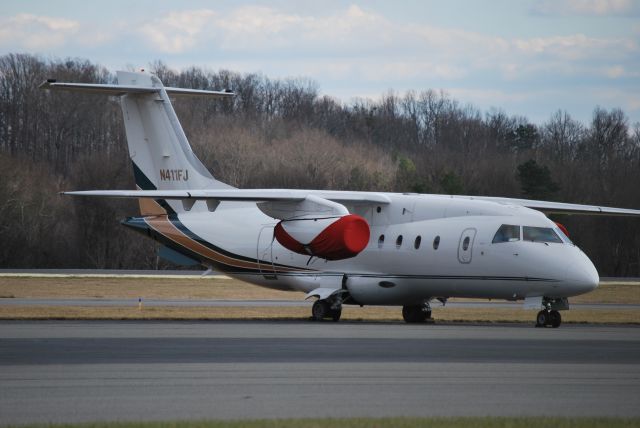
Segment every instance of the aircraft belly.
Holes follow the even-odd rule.
[[[498,299],[522,299],[528,295],[547,295],[552,288],[552,284],[544,282],[535,283],[524,278],[516,279],[497,277],[493,278],[489,277],[458,277],[430,275],[424,277],[408,278],[394,278],[383,276],[350,277],[347,282],[347,286],[352,296],[358,303],[368,305],[395,305],[414,304],[438,297],[456,297]]]
[[[275,280],[266,279],[263,275],[249,274],[236,273],[232,273],[228,275],[241,281],[267,288],[284,291],[299,291],[296,287],[289,283],[289,281]]]

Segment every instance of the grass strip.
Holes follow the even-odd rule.
[[[106,278],[86,277],[56,277],[52,278],[16,277],[0,277],[0,298],[93,298],[120,299],[141,297],[151,299],[214,299],[283,300],[300,300],[305,295],[300,292],[276,290],[257,286],[226,277],[211,276],[190,278],[150,278],[110,277]],[[571,303],[601,303],[640,304],[640,283],[622,282],[605,282],[592,292],[571,298]],[[478,299],[451,299],[451,301],[466,301]]]
[[[57,277],[53,278],[11,277],[0,277],[0,297],[11,298],[94,298],[117,299],[136,299],[140,297],[151,299],[204,299],[295,300],[303,298],[304,294],[297,292],[275,290],[257,286],[226,277],[166,278],[111,278]]]
[[[300,301],[304,295],[298,292],[276,290],[260,287],[229,278],[213,277],[191,278],[76,278],[62,278],[0,277],[0,298],[75,299],[131,299],[131,306],[36,306],[0,305],[0,319],[133,319],[236,320],[272,320],[277,319],[300,320],[308,319],[310,310],[305,307],[194,307],[148,306],[138,311],[137,298],[150,299],[269,300],[289,300]],[[433,312],[435,321],[499,323],[509,322],[532,323],[536,313],[519,308],[456,308],[433,305]],[[573,309],[562,313],[564,323],[640,324],[640,309],[582,309]],[[613,303],[640,304],[640,284],[624,282],[618,283],[602,283],[594,292],[571,299],[571,303]],[[362,308],[344,305],[342,319],[346,321],[402,321],[400,307],[376,307],[370,306]],[[451,301],[468,301],[473,299],[451,299]]]

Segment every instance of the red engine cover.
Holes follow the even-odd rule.
[[[275,237],[281,245],[290,250],[299,254],[310,255],[329,260],[339,260],[354,257],[359,253],[367,246],[370,236],[370,231],[369,226],[364,218],[351,214],[340,218],[320,232],[310,243],[304,244],[299,242],[288,234],[282,225],[282,222],[278,223],[274,230]]]

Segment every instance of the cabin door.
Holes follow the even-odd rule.
[[[476,234],[476,228],[468,228],[463,231],[460,238],[459,242],[458,255],[458,259],[460,263],[467,264],[471,263],[472,257],[473,247],[474,241]]]
[[[273,261],[274,226],[263,226],[259,233],[257,245],[257,261],[261,273],[265,279],[275,280],[277,277]]]

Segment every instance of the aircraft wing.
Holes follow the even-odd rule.
[[[562,214],[593,215],[620,216],[640,216],[640,210],[632,209],[618,208],[589,205],[543,201],[523,199],[519,199],[496,197],[471,196],[462,198],[491,201],[508,205],[518,205],[538,210],[548,214]]]
[[[102,190],[63,192],[63,194],[77,196],[90,196],[124,198],[142,198],[180,200],[185,210],[189,212],[197,200],[205,200],[208,210],[212,212],[216,210],[221,201],[254,202],[262,212],[274,218],[281,219],[301,218],[310,216],[315,217],[344,216],[350,212],[345,205],[390,204],[390,198],[383,194],[375,193],[331,191],[284,190],[274,189],[205,189],[201,190]]]

